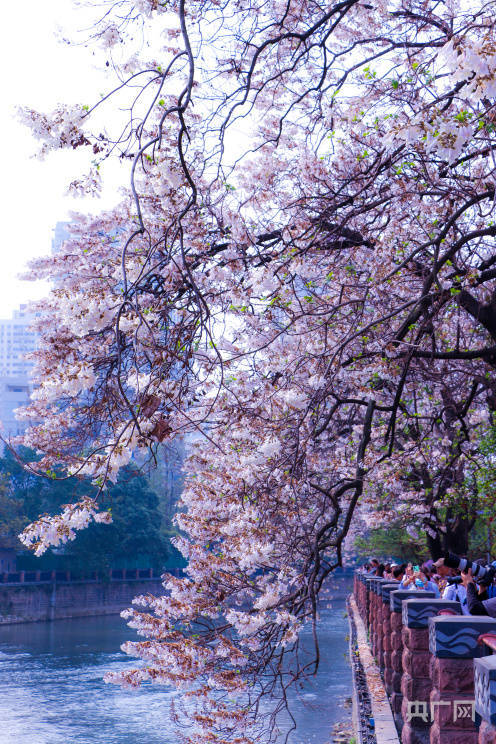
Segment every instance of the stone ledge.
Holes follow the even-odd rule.
[[[487,647],[477,642],[480,635],[489,632],[496,632],[496,619],[486,616],[442,616],[429,618],[429,645],[432,656],[442,659],[469,659],[483,657],[490,653]]]
[[[429,599],[413,597],[402,601],[402,620],[405,627],[416,629],[428,629],[429,625],[429,618],[437,615],[442,610],[448,609],[452,610],[454,614],[461,615],[461,606],[459,602],[434,598]]]
[[[391,592],[389,596],[390,598],[390,608],[392,612],[402,613],[402,604],[403,600],[420,599],[435,599],[435,592],[424,590],[397,590]]]

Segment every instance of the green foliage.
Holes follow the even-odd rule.
[[[496,514],[496,426],[492,425],[478,442],[478,466],[471,474],[470,479],[472,486],[478,492],[478,516],[470,535],[470,555],[480,557],[489,555],[494,559],[496,547],[496,525],[494,521]]]
[[[403,523],[399,520],[384,527],[370,530],[367,536],[356,538],[355,545],[357,555],[362,561],[372,556],[380,558],[392,557],[403,562],[414,561],[418,563],[428,559],[429,553],[424,532],[419,531],[419,536],[415,539],[408,534]]]
[[[150,488],[146,480],[135,466],[127,466],[120,471],[117,483],[109,487],[104,505],[111,509],[113,521],[110,525],[105,525],[92,523],[86,530],[81,531],[76,539],[70,546],[73,565],[76,570],[87,567],[91,570],[110,567],[138,568],[152,566],[158,569],[163,565],[168,555],[167,542],[160,533],[161,521],[158,496]]]
[[[105,494],[103,506],[111,509],[113,521],[110,525],[92,523],[87,529],[79,532],[77,538],[63,548],[49,551],[39,559],[28,553],[20,557],[18,563],[22,568],[46,570],[53,568],[61,570],[83,571],[104,570],[111,568],[161,568],[173,549],[165,535],[161,532],[162,514],[157,494],[151,489],[147,479],[135,465],[129,465],[121,470],[116,484],[110,484]],[[8,451],[0,460],[0,534],[14,536],[18,534],[26,524],[38,518],[40,514],[55,514],[64,504],[76,502],[83,496],[94,492],[94,488],[87,479],[74,478],[64,479],[40,477],[22,467]],[[25,461],[34,461],[33,453],[24,450],[22,456]]]
[[[52,473],[47,477],[41,477],[21,466],[10,451],[6,450],[5,454],[0,459],[0,479],[1,487],[5,489],[5,495],[15,503],[18,513],[22,516],[23,526],[38,518],[40,514],[52,514],[58,511],[63,504],[79,500],[83,496],[92,492],[91,484],[87,481],[75,478],[60,480],[52,477]],[[19,454],[21,459],[25,462],[32,462],[36,460],[34,453],[26,449],[22,448]],[[5,534],[16,535],[19,531],[16,522],[10,522],[5,525]]]
[[[3,478],[0,482],[0,535],[9,535],[18,534],[24,528],[28,521],[23,512],[22,503],[10,494],[7,482]]]
[[[492,519],[488,520],[479,516],[470,532],[469,539],[469,555],[471,559],[475,559],[484,557],[493,560],[495,556],[496,544],[496,527]]]
[[[478,450],[480,459],[480,463],[475,474],[477,488],[483,500],[483,506],[485,510],[488,510],[492,516],[495,498],[496,474],[496,427],[492,426],[478,442]]]

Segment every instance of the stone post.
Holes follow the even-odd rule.
[[[401,686],[403,673],[402,660],[403,645],[402,632],[402,604],[403,600],[435,598],[434,592],[422,591],[416,591],[398,590],[390,592],[391,628],[391,666],[392,670],[390,688],[391,707],[397,728],[401,730],[403,724],[402,713],[402,703],[403,697]]]
[[[361,576],[359,571],[355,571],[354,576],[354,581],[353,592],[357,605],[360,614],[363,618],[362,598],[361,585]]]
[[[368,577],[364,573],[361,580],[362,587],[363,609],[363,620],[366,628],[368,627],[369,607],[369,596],[367,580]]]
[[[378,579],[377,577],[373,577],[370,583],[370,596],[369,619],[369,630],[371,651],[373,656],[376,657],[377,651],[377,614],[378,608],[376,586]]]
[[[379,666],[379,660],[382,654],[382,599],[381,588],[382,584],[386,583],[385,579],[377,577],[372,580],[372,599],[373,607],[372,612],[371,635],[371,643],[372,653]]]
[[[493,655],[480,658],[474,660],[475,707],[476,715],[482,719],[479,731],[479,744],[496,744],[496,655]]]
[[[385,672],[386,668],[390,666],[391,647],[390,594],[393,591],[398,590],[399,582],[387,581],[380,586],[380,605],[379,624],[380,652],[378,660],[380,669]]]
[[[390,584],[382,588],[382,594],[384,607],[383,612],[383,626],[384,648],[383,661],[384,659],[384,681],[387,694],[391,697],[393,690],[392,684],[393,674],[392,659],[393,645],[392,630],[393,612],[391,608],[391,592],[398,591],[399,581],[396,585]]]
[[[366,628],[368,627],[369,605],[369,596],[368,591],[367,578],[368,578],[366,574],[361,574],[361,583],[362,587],[361,589],[362,597],[363,613],[362,617],[364,624]]]
[[[431,744],[478,744],[478,735],[475,719],[474,684],[474,659],[485,656],[489,653],[487,646],[477,643],[481,633],[496,632],[496,619],[486,616],[461,616],[459,617],[434,617],[429,619],[429,646],[433,658],[431,662],[432,689],[430,701],[430,718],[432,722],[430,738]]]
[[[367,606],[366,599],[366,589],[365,578],[364,574],[358,574],[358,586],[359,604],[359,608],[362,619],[365,621],[366,615]]]
[[[369,632],[369,638],[371,642],[371,628],[373,609],[373,599],[372,601],[373,594],[372,587],[372,583],[375,577],[367,577],[366,580],[367,609],[367,616],[366,625]]]
[[[414,597],[402,600],[403,641],[402,664],[403,673],[401,685],[401,691],[403,696],[402,705],[402,717],[404,721],[401,737],[402,744],[428,744],[429,738],[430,717],[416,718],[409,720],[411,712],[421,703],[429,709],[431,688],[428,619],[435,616],[442,610],[449,609],[456,613],[461,614],[461,608],[459,602],[433,598],[420,598]]]
[[[367,591],[365,581],[365,573],[356,571],[354,575],[354,593],[359,611],[361,617],[365,624],[367,623],[367,606],[366,593]]]

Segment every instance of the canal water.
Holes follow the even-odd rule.
[[[103,683],[102,678],[108,670],[119,670],[134,661],[119,651],[120,644],[133,637],[133,633],[119,616],[109,616],[85,619],[62,620],[53,622],[0,626],[0,744],[137,744],[178,744],[167,714],[168,705],[176,693],[165,687],[148,686],[135,692]],[[316,678],[304,684],[294,699],[292,710],[299,726],[290,739],[291,744],[327,744],[332,741],[331,732],[333,724],[350,719],[350,710],[345,701],[351,694],[351,674],[347,654],[347,623],[344,597],[326,602],[322,611],[320,635],[322,663]]]

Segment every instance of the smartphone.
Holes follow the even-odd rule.
[[[413,572],[416,573],[420,571],[420,569],[418,565],[414,565],[413,568]]]

